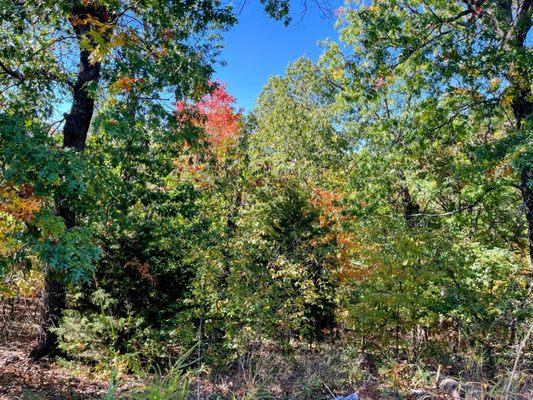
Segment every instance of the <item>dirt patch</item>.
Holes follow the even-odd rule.
[[[93,399],[106,392],[106,383],[80,377],[79,371],[75,374],[67,368],[61,366],[54,359],[44,358],[38,361],[34,361],[26,357],[35,342],[38,331],[39,303],[35,298],[14,297],[0,301],[0,400],[43,399]]]
[[[73,375],[70,371],[60,366],[55,362],[46,358],[38,361],[33,361],[25,356],[31,346],[17,346],[17,348],[4,349],[0,350],[0,400],[39,399],[93,399],[105,393],[106,383],[82,379]]]

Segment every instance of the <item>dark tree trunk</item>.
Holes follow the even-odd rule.
[[[76,81],[73,87],[73,102],[69,113],[65,115],[65,123],[63,129],[63,147],[80,152],[84,151],[88,132],[94,111],[94,101],[88,90],[88,85],[99,81],[101,63],[90,61],[90,52],[83,49],[80,53],[79,67]],[[49,269],[45,277],[45,281],[42,305],[40,328],[37,344],[30,353],[30,357],[36,359],[57,353],[58,338],[51,328],[56,327],[61,319],[63,311],[66,305],[66,280],[58,272]],[[76,213],[66,196],[58,195],[55,200],[55,208],[56,214],[62,217],[68,230],[76,225]],[[104,22],[107,17],[105,9],[92,5],[75,7],[72,12],[72,17],[83,18],[90,15]],[[72,25],[79,42],[87,33],[92,28],[90,24],[83,24],[78,23]],[[71,18],[74,22],[76,18]]]
[[[417,220],[417,216],[420,212],[420,206],[413,200],[407,187],[403,186],[401,190],[402,201],[404,210],[404,216],[409,227],[415,227]]]
[[[507,25],[513,27],[508,36],[507,29],[503,32],[498,32],[501,37],[503,48],[510,51],[523,52],[526,48],[526,39],[532,27],[533,0],[524,0],[513,17],[513,0],[499,0],[496,4],[501,16]],[[530,75],[529,65],[511,65],[509,67],[509,76],[511,76],[511,88],[513,95],[511,106],[516,122],[516,129],[519,131],[532,128],[531,115],[533,107],[531,85],[528,79]],[[531,266],[533,269],[533,166],[530,162],[526,162],[521,167],[520,173],[521,177],[519,186],[522,196],[522,202],[526,217],[527,225],[527,237],[529,248]]]
[[[531,89],[529,81],[523,82],[522,76],[528,76],[526,71],[517,71],[520,77],[516,82],[512,82],[514,89],[514,98],[511,105],[516,122],[516,130],[531,129],[531,117],[533,106]],[[533,269],[533,165],[529,162],[525,162],[521,170],[520,190],[522,194],[523,203],[527,224],[527,237],[529,245],[530,262]],[[516,47],[523,48],[526,36],[531,27],[531,10],[533,1],[529,0],[524,2],[524,8],[523,15],[517,23],[517,30],[515,41]]]
[[[56,353],[58,340],[57,335],[51,328],[56,327],[60,318],[62,311],[65,307],[66,297],[66,292],[64,283],[58,277],[54,275],[52,271],[48,271],[45,280],[45,284],[42,302],[42,312],[37,345],[32,350],[30,353],[31,358],[37,359],[47,355],[52,355]]]
[[[523,166],[521,172],[521,176],[520,189],[522,194],[522,198],[527,224],[527,237],[529,244],[529,250],[531,267],[533,268],[533,165],[528,164]],[[529,102],[529,112],[528,116],[532,115],[531,114],[531,102]]]
[[[399,172],[401,202],[402,202],[404,217],[409,228],[412,228],[416,226],[418,215],[420,212],[420,208],[419,204],[414,201],[407,186],[405,182],[405,177],[402,171]]]

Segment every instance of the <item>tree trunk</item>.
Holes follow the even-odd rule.
[[[523,201],[528,228],[527,236],[528,238],[529,244],[530,262],[533,269],[533,187],[533,167],[530,166],[523,169],[521,175],[521,189]]]
[[[62,311],[65,307],[66,295],[65,284],[56,276],[54,276],[53,271],[48,271],[46,276],[42,302],[42,312],[37,346],[34,347],[30,353],[30,358],[37,359],[47,355],[52,355],[56,353],[58,340],[57,334],[50,329],[56,327],[59,321]]]
[[[533,0],[524,0],[513,17],[513,0],[498,0],[496,6],[500,16],[511,29],[507,29],[502,32],[498,32],[504,49],[510,51],[523,53],[526,48],[526,39],[532,26]],[[516,122],[515,126],[518,131],[531,129],[531,116],[533,105],[531,98],[532,94],[529,78],[530,74],[529,65],[513,64],[509,65],[508,74],[511,78],[511,87],[513,98],[511,106]],[[520,168],[520,182],[519,186],[522,196],[522,202],[526,217],[527,225],[527,237],[529,248],[531,269],[533,269],[533,164],[526,160],[531,157],[527,153]]]
[[[517,130],[521,130],[532,129],[531,115],[533,107],[531,87],[527,77],[531,75],[527,65],[515,71],[511,83],[514,94],[511,106],[516,122],[516,126]],[[527,237],[529,244],[529,248],[531,268],[533,268],[533,163],[526,161],[521,167],[520,191],[521,191],[528,229],[527,233]],[[516,50],[523,50],[526,46],[525,42],[532,25],[533,0],[524,0],[514,22],[512,19],[512,12],[507,18],[509,24],[514,24],[513,36],[508,44]],[[512,10],[512,4],[511,0],[506,0],[501,3],[506,4],[508,9]],[[510,70],[513,70],[514,66],[510,66]],[[526,160],[530,157],[526,154]]]
[[[530,264],[533,269],[533,163],[526,161],[521,168],[520,190],[522,195],[522,201],[527,223],[527,237],[529,246]],[[531,93],[529,88],[518,90],[512,105],[513,112],[516,120],[516,126],[518,130],[524,129],[528,129],[530,123],[528,120],[531,116],[533,106],[533,102],[529,100]],[[526,154],[526,160],[528,159]]]
[[[527,239],[529,243],[529,259],[533,269],[533,166],[530,161],[524,164],[520,173],[520,190],[522,194],[522,202],[526,216],[527,226]],[[517,91],[516,97],[511,105],[513,109],[513,113],[516,119],[516,128],[519,130],[524,129],[528,129],[531,123],[527,120],[531,118],[531,112],[533,108],[533,102],[529,99],[531,96],[531,92],[528,87]]]
[[[417,223],[417,216],[420,212],[420,208],[419,204],[414,201],[412,197],[405,181],[405,177],[402,170],[398,175],[400,182],[400,193],[403,209],[404,217],[409,228],[415,227]]]
[[[90,95],[87,89],[89,84],[99,81],[101,64],[90,60],[90,51],[81,49],[77,78],[73,88],[73,102],[69,113],[65,115],[65,123],[63,129],[63,148],[73,149],[77,152],[84,152],[86,140],[94,109],[94,100]],[[58,272],[48,269],[45,279],[39,334],[37,343],[30,353],[30,357],[36,359],[57,353],[58,336],[50,329],[57,326],[62,316],[66,303],[66,280]],[[66,196],[58,195],[55,200],[55,213],[63,218],[67,229],[73,228],[76,224],[76,213]],[[86,6],[75,6],[72,11],[70,21],[76,21],[89,15],[103,21],[107,15],[105,9],[90,4]],[[79,43],[92,28],[91,24],[72,23],[72,26]]]
[[[417,222],[417,216],[420,212],[420,206],[413,200],[407,187],[402,184],[401,191],[402,200],[404,211],[404,216],[407,223],[410,228],[415,227]]]

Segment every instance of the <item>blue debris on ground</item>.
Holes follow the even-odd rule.
[[[336,400],[360,400],[359,395],[356,393],[354,393],[347,396],[339,396],[334,399]]]

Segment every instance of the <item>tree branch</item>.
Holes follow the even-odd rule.
[[[452,215],[472,210],[484,200],[484,196],[498,187],[496,186],[491,186],[484,192],[482,196],[480,196],[477,200],[470,204],[448,212],[442,213],[424,213],[410,214],[409,217],[443,217]]]
[[[25,78],[23,74],[18,71],[11,69],[0,60],[0,69],[13,78],[18,80],[21,84],[25,81]]]

